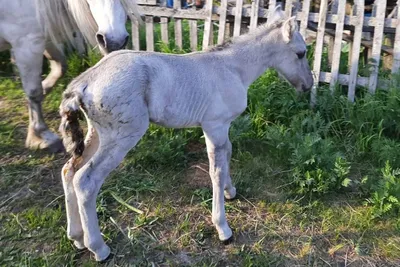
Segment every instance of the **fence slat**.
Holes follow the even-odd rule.
[[[300,32],[304,39],[306,38],[306,31],[308,23],[308,18],[310,7],[310,0],[304,0],[303,3],[302,8],[302,12],[300,22]]]
[[[333,90],[336,84],[339,72],[340,63],[340,59],[342,46],[342,38],[344,25],[345,9],[345,1],[339,1],[338,8],[338,19],[336,25],[336,30],[334,44],[333,48],[332,61],[331,71],[332,77],[330,85],[330,89]]]
[[[136,51],[139,51],[140,49],[139,32],[139,23],[137,19],[133,19],[131,22],[132,26],[132,49]]]
[[[323,48],[323,44],[325,28],[326,18],[327,12],[328,0],[321,0],[320,7],[320,14],[318,24],[316,43],[314,55],[314,62],[313,66],[314,76],[314,86],[312,87],[311,98],[311,105],[315,105],[316,101],[316,93],[319,80],[320,73],[321,67],[321,61]]]
[[[285,13],[286,17],[291,17],[292,13],[293,4],[293,0],[286,0],[285,9]]]
[[[221,3],[220,10],[219,25],[218,38],[217,43],[219,44],[223,44],[225,37],[226,20],[227,8],[227,0],[222,0]]]
[[[146,31],[146,50],[149,51],[154,51],[154,28],[153,17],[151,16],[147,16],[145,17]]]
[[[210,37],[212,29],[212,3],[213,5],[212,0],[206,0],[205,8],[205,12],[207,15],[205,19],[204,26],[203,40],[202,49],[204,50],[208,48],[210,43]]]
[[[251,12],[250,25],[250,31],[252,31],[256,29],[258,24],[258,16],[259,10],[260,0],[252,0]]]
[[[268,7],[268,17],[270,17],[276,6],[276,0],[269,0]]]
[[[182,49],[182,19],[176,18],[174,20],[174,25],[175,41],[175,45],[180,49]],[[174,0],[173,6],[175,10],[180,10],[181,8],[181,0]]]
[[[356,7],[355,11],[358,18],[358,22],[355,27],[353,43],[352,42],[351,57],[350,64],[351,64],[349,81],[348,90],[348,97],[349,101],[354,102],[355,93],[355,89],[357,84],[358,68],[360,52],[362,35],[363,22],[364,22],[363,18],[364,10],[364,0],[355,0]]]
[[[384,23],[386,8],[386,0],[375,0],[376,8],[376,23],[374,31],[373,44],[371,56],[372,62],[371,61],[372,70],[370,75],[369,86],[369,93],[375,93],[378,77],[379,66],[381,50],[383,38]]]
[[[182,49],[183,45],[182,36],[182,20],[180,19],[175,19],[174,29],[175,35],[175,45],[180,49]]]
[[[198,35],[197,26],[197,20],[189,20],[190,39],[190,47],[192,51],[197,51],[198,39],[197,33]]]
[[[241,27],[242,16],[243,0],[236,0],[236,6],[234,24],[234,31],[233,36],[235,37],[240,35]]]
[[[396,28],[396,32],[395,36],[393,52],[393,57],[392,74],[398,72],[400,67],[400,22],[400,0],[398,0],[397,3],[397,15],[396,17],[398,21]]]
[[[167,44],[169,43],[168,30],[168,18],[166,17],[161,17],[160,21],[161,31],[161,37],[163,42]]]

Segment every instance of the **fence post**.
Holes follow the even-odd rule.
[[[398,0],[397,3],[397,17],[396,15],[397,23],[395,36],[393,53],[393,57],[392,74],[396,73],[399,71],[400,63],[400,21],[400,0]]]
[[[154,31],[153,16],[147,16],[145,17],[146,31],[146,50],[149,51],[154,51]]]
[[[241,25],[242,18],[242,14],[243,0],[236,0],[235,14],[234,27],[234,31],[233,36],[235,37],[240,35]]]
[[[369,93],[375,93],[377,85],[380,57],[383,37],[384,23],[385,19],[386,7],[386,0],[376,0],[375,3],[377,7],[376,12],[376,16],[374,28],[374,32],[372,52],[371,58],[373,62],[370,62],[371,66],[371,72],[369,80]]]
[[[220,45],[223,44],[225,37],[226,22],[227,6],[227,0],[222,0],[221,2],[220,11],[219,24],[218,39],[217,43]]]
[[[258,16],[259,10],[260,0],[252,0],[251,12],[250,23],[250,32],[255,30],[257,28],[258,22]]]
[[[308,24],[308,18],[310,7],[310,0],[304,0],[302,8],[301,16],[300,21],[300,32],[304,39],[306,39],[306,31]]]
[[[182,49],[183,46],[182,41],[182,19],[175,18],[174,21],[175,42],[175,45],[180,49]],[[174,0],[173,6],[175,10],[180,10],[181,8],[181,0]]]
[[[197,51],[197,49],[198,41],[197,20],[189,20],[190,36],[190,46],[192,51]]]
[[[340,60],[342,44],[342,40],[344,24],[345,10],[345,1],[339,1],[337,14],[338,18],[336,23],[336,27],[335,38],[334,42],[332,58],[331,73],[330,89],[333,91],[335,86],[338,79],[339,74]]]
[[[133,50],[138,51],[140,50],[139,31],[139,23],[137,19],[136,18],[131,21],[132,29],[132,46]]]
[[[350,72],[348,90],[348,97],[349,101],[354,102],[356,83],[357,85],[357,80],[358,68],[360,52],[362,35],[364,18],[364,0],[355,0],[356,8],[353,10],[357,13],[354,14],[357,19],[355,27],[354,34],[353,42],[351,52],[350,68]]]
[[[212,8],[213,4],[212,0],[206,0],[205,10],[207,15],[206,20],[205,18],[204,29],[203,40],[202,49],[205,50],[209,47],[210,41],[211,32],[212,28]]]
[[[321,61],[323,49],[326,18],[327,12],[328,0],[321,0],[320,7],[319,17],[318,22],[318,26],[316,42],[314,57],[313,72],[314,70],[314,86],[312,87],[311,94],[311,106],[314,106],[316,103],[316,99],[317,89],[319,81],[321,68]]]
[[[168,29],[168,18],[166,17],[161,17],[160,21],[161,35],[162,41],[166,44],[170,43],[169,42]]]

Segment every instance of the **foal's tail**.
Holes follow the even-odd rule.
[[[60,106],[61,123],[59,129],[62,135],[63,141],[65,148],[68,153],[72,154],[73,158],[79,158],[82,154],[84,150],[84,136],[82,128],[80,126],[79,121],[82,117],[81,108],[84,109],[83,105],[82,100],[83,93],[87,86],[88,85],[77,85],[72,83],[67,90],[63,93],[63,99]]]

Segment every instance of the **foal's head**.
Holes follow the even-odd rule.
[[[313,86],[313,77],[306,55],[306,51],[307,47],[303,38],[297,29],[297,25],[294,17],[286,19],[278,5],[267,26],[274,27],[270,24],[278,25],[276,28],[271,30],[272,37],[278,48],[278,52],[275,56],[275,63],[273,67],[287,80],[299,91],[308,91]]]

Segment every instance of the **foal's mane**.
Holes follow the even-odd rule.
[[[74,32],[80,31],[85,39],[92,47],[97,45],[95,37],[98,27],[91,13],[89,6],[85,0],[35,0],[36,12],[36,16],[46,35],[53,43],[62,43],[66,42],[79,47],[74,39]],[[135,0],[120,0],[121,3],[125,10],[131,20],[136,19],[141,21],[140,15]]]
[[[254,38],[261,38],[269,34],[274,29],[282,27],[283,23],[285,22],[285,18],[281,12],[277,10],[278,14],[277,15],[272,17],[270,20],[263,24],[259,26],[253,31],[230,39],[221,44],[216,46],[210,47],[207,51],[211,52],[214,51],[220,51],[225,49],[236,43],[245,43],[250,41],[254,41]]]

